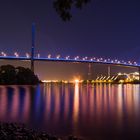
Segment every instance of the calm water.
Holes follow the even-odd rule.
[[[0,121],[8,121],[21,122],[25,123],[29,127],[44,130],[52,134],[56,134],[60,136],[71,135],[75,135],[83,138],[89,140],[109,140],[140,139],[140,85],[107,85],[103,84],[97,85],[66,84],[44,84],[46,85],[34,86],[35,87],[27,86],[0,86]]]

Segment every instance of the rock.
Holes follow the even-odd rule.
[[[10,123],[4,123],[0,122],[0,140],[64,140],[59,138],[58,137],[53,135],[53,136],[46,133],[47,132],[43,132],[35,131],[36,130],[26,128],[24,124]],[[68,139],[69,140],[81,140],[79,139],[78,138],[73,136],[69,136]]]

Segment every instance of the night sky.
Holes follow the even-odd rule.
[[[36,52],[42,54],[43,57],[50,53],[54,56],[60,54],[63,56],[69,55],[73,56],[77,55],[84,56],[93,56],[109,58],[118,58],[126,60],[130,59],[140,61],[140,55],[139,57],[140,47],[140,10],[139,6],[140,4],[139,0],[91,0],[91,2],[81,10],[74,9],[72,10],[73,16],[72,20],[68,22],[64,22],[57,14],[53,7],[52,0],[3,0],[0,4],[0,51],[4,51],[10,54],[15,51],[21,52],[19,54],[24,54],[26,52],[30,52],[31,42],[31,26],[32,22],[35,22],[37,27],[36,40]]]

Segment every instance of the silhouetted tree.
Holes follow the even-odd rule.
[[[19,67],[15,68],[14,66],[10,65],[4,65],[0,67],[0,84],[32,84],[30,85],[34,84],[38,84],[39,83],[39,79],[38,78],[29,68]]]
[[[54,7],[56,10],[56,11],[59,15],[64,21],[70,20],[72,16],[71,11],[72,7],[76,7],[76,8],[80,9],[90,1],[91,0],[54,0],[54,4],[53,2]]]
[[[34,74],[29,68],[19,67],[16,68],[17,73],[17,77],[18,83],[23,84],[37,84],[39,81],[38,77],[35,75]]]
[[[4,65],[0,67],[0,82],[3,83],[7,83],[12,84],[16,82],[16,73],[15,68],[11,65]]]

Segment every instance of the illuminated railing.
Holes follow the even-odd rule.
[[[63,61],[67,61],[82,62],[94,62],[99,63],[110,64],[114,64],[119,65],[119,64],[123,65],[138,66],[139,66],[137,62],[127,61],[115,59],[114,60],[109,58],[105,58],[104,60],[104,58],[90,57],[79,57],[81,56],[72,57],[68,56],[62,57],[60,55],[56,55],[56,57],[52,57],[52,56],[53,55],[49,54],[45,57],[41,57],[40,53],[36,54],[35,53],[34,59],[43,60],[43,59],[46,60],[51,60],[56,61],[54,60],[60,61],[58,60]],[[11,56],[8,56],[7,53],[6,53],[2,51],[0,54],[0,58],[10,58],[8,59],[13,58],[13,59],[16,58],[18,59],[23,58],[29,60],[29,58],[32,56],[28,53],[24,53],[26,54],[24,56],[20,56],[18,52],[13,52],[15,53]]]

